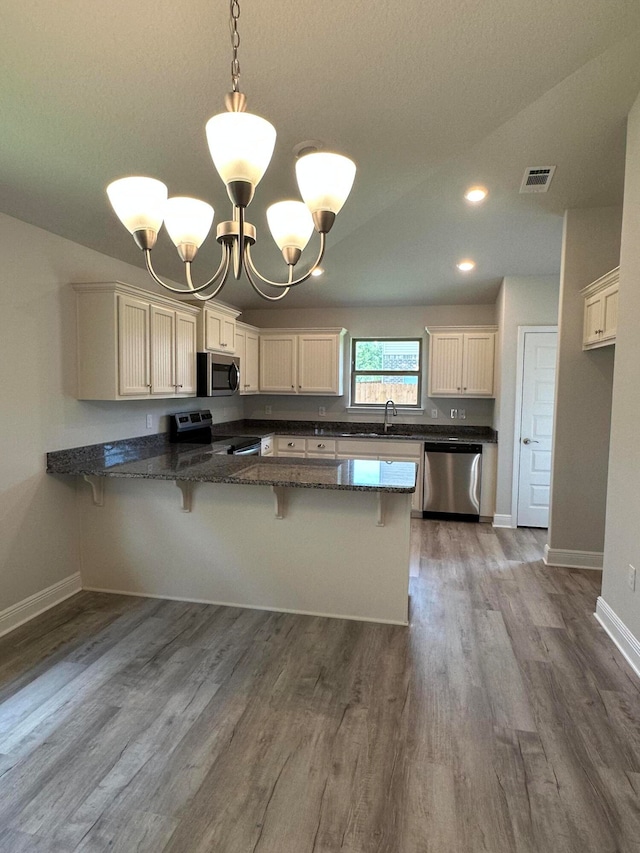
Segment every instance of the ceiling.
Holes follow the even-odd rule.
[[[241,0],[241,86],[252,110],[268,118],[279,132],[273,161],[247,214],[260,233],[253,259],[268,276],[281,278],[285,266],[267,231],[264,210],[273,201],[296,194],[293,147],[309,138],[350,156],[359,164],[354,189],[330,236],[325,275],[293,290],[281,305],[297,307],[479,303],[493,301],[504,275],[551,275],[559,273],[563,210],[567,208],[618,204],[622,201],[625,118],[640,89],[640,4],[635,0],[405,0],[399,4],[381,0]],[[2,23],[6,38],[0,61],[0,210],[103,253],[142,266],[142,256],[107,204],[104,188],[109,181],[127,174],[149,174],[166,182],[172,195],[194,195],[213,203],[217,221],[229,218],[229,201],[210,159],[204,133],[205,120],[223,109],[223,95],[231,87],[227,0],[114,0],[96,5],[83,0],[3,0]],[[526,166],[558,166],[548,194],[518,194]],[[153,253],[157,270],[180,282],[183,268],[165,232]],[[228,283],[221,298],[240,307],[264,306],[245,281]],[[218,244],[210,237],[194,263],[196,283],[206,279],[218,258]],[[479,182],[490,188],[488,201],[474,209],[463,200],[464,189]],[[477,270],[465,276],[454,267],[461,257],[475,258]]]

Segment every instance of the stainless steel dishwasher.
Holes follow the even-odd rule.
[[[424,448],[423,517],[478,521],[480,514],[480,501],[482,457],[482,445],[451,439],[444,442],[426,442]]]

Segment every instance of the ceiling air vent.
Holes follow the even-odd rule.
[[[530,167],[526,169],[520,188],[520,193],[532,193],[547,192],[554,174],[556,166],[548,167]]]

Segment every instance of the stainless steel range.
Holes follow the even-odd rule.
[[[203,444],[211,445],[212,452],[219,454],[246,455],[260,455],[261,438],[254,436],[212,435],[212,415],[210,410],[196,410],[196,411],[177,413],[170,417],[169,439],[172,443]]]

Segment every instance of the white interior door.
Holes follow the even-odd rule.
[[[555,382],[557,342],[557,332],[526,332],[524,336],[524,355],[522,381],[522,400],[520,424],[520,444],[517,507],[517,526],[548,527]]]

